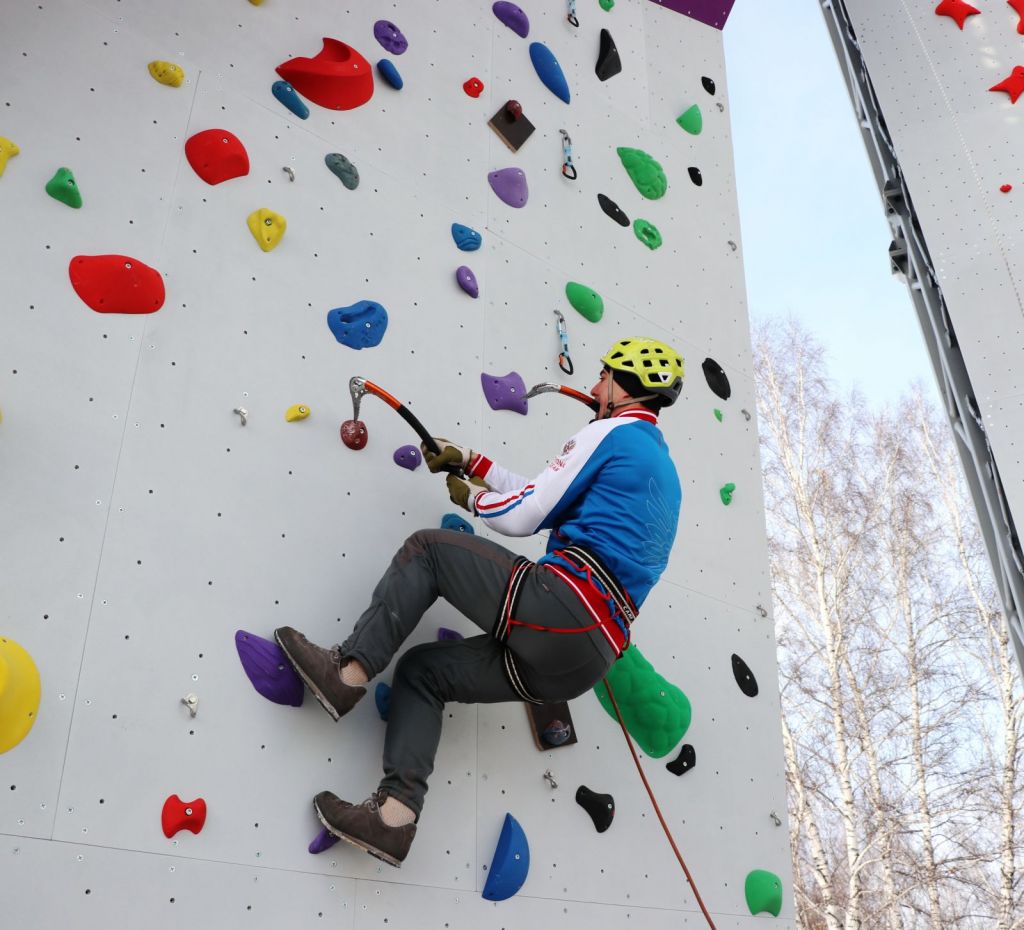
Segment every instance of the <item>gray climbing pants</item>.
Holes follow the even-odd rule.
[[[559,635],[516,626],[504,645],[491,635],[517,555],[486,539],[452,530],[422,530],[407,538],[374,590],[371,602],[340,649],[343,655],[358,660],[372,678],[386,668],[431,604],[441,596],[484,632],[464,640],[429,642],[407,650],[395,668],[383,757],[384,777],[379,786],[420,814],[442,729],[444,703],[491,703],[521,700],[507,677],[503,651],[510,649],[523,684],[538,700],[555,702],[576,697],[597,684],[615,660],[615,652],[598,630]],[[515,619],[557,629],[576,629],[594,624],[575,593],[554,573],[543,566],[530,566],[522,585]]]

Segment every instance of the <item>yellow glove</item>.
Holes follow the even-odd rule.
[[[488,489],[486,485],[480,478],[465,479],[451,473],[446,479],[451,501],[476,516],[476,513],[473,502],[477,494]]]

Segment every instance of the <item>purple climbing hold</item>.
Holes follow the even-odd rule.
[[[506,204],[515,208],[520,208],[526,205],[529,194],[525,173],[519,168],[510,167],[493,171],[488,174],[488,179],[493,191]]]
[[[277,643],[239,629],[235,635],[236,648],[244,671],[258,693],[277,704],[299,706],[303,703],[305,687]]]
[[[494,410],[510,410],[524,415],[528,413],[527,390],[525,384],[521,376],[514,371],[502,377],[481,373],[481,379],[482,387],[489,406]]]
[[[493,14],[505,25],[522,38],[527,38],[529,31],[529,20],[525,11],[515,4],[506,0],[499,0],[492,5]]]
[[[409,470],[414,470],[421,464],[422,458],[420,450],[415,445],[404,445],[396,450],[393,455],[394,462],[398,465]]]
[[[363,300],[349,306],[332,309],[327,313],[327,324],[338,341],[356,350],[377,346],[382,341],[388,322],[387,312],[379,303]]]
[[[479,287],[473,271],[468,266],[460,266],[456,271],[456,279],[460,287],[473,298],[479,297]]]
[[[392,22],[385,20],[378,20],[374,25],[373,31],[376,39],[387,51],[395,55],[402,55],[408,48],[408,41],[397,26]]]
[[[308,850],[310,854],[319,854],[334,846],[340,839],[331,833],[324,827],[309,845]]]
[[[443,627],[439,627],[437,633],[437,641],[460,641],[465,638],[458,632],[448,628]]]

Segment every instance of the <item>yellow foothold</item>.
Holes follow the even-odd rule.
[[[249,0],[250,4],[253,5],[257,6],[262,5],[263,0]]]
[[[148,68],[151,75],[158,82],[165,85],[175,87],[181,87],[185,77],[183,69],[176,64],[165,61],[156,60],[149,63]]]
[[[40,678],[37,667],[28,652],[11,639],[0,636],[0,754],[14,747],[28,734],[37,717],[41,692]]]
[[[248,227],[263,251],[269,252],[279,244],[286,230],[286,221],[284,217],[266,208],[262,208],[251,213],[247,219]]]
[[[2,176],[9,158],[16,156],[20,151],[19,147],[12,141],[4,137],[0,137],[0,176]]]
[[[296,404],[289,407],[284,415],[287,422],[292,422],[308,418],[311,412],[309,406]]]

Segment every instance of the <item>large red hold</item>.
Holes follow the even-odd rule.
[[[76,255],[69,264],[69,275],[72,286],[80,298],[93,310],[100,313],[146,314],[156,312],[164,304],[165,294],[163,279],[157,270],[130,256],[112,254],[91,256]]]
[[[353,109],[367,102],[372,96],[374,90],[373,73],[369,62],[355,49],[339,40],[323,37],[323,49],[313,58],[291,58],[276,68],[277,73],[288,82],[304,97],[323,107],[336,110],[346,110]]]
[[[204,826],[207,812],[205,799],[199,798],[189,802],[183,802],[176,794],[168,797],[164,803],[161,817],[163,832],[169,839],[182,829],[186,829],[197,835]]]
[[[185,153],[190,165],[199,177],[211,186],[233,178],[247,175],[250,168],[248,154],[242,142],[233,134],[223,129],[215,128],[200,132],[190,137],[185,144]]]

